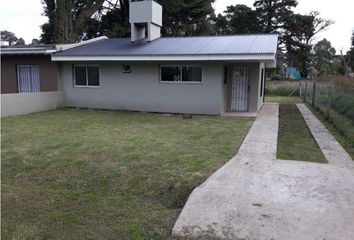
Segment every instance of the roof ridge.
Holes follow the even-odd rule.
[[[229,37],[247,36],[260,36],[264,35],[266,36],[270,36],[275,35],[273,36],[277,36],[280,34],[274,33],[252,33],[248,34],[243,34],[225,35],[213,35],[195,36],[167,36],[161,37],[157,39],[153,40],[165,39],[169,39],[184,38],[204,38]],[[125,37],[123,38],[108,38],[111,39],[130,39],[129,37]]]

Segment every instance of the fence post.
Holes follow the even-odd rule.
[[[299,93],[301,99],[302,97],[302,92],[301,79],[299,82]]]
[[[313,86],[312,101],[312,106],[315,107],[315,102],[316,88],[316,78],[313,78]]]
[[[304,101],[307,102],[307,79],[305,79],[305,90],[304,97]]]

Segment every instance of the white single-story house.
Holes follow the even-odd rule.
[[[63,97],[64,105],[68,107],[107,109],[151,112],[174,113],[209,114],[219,115],[231,112],[258,112],[262,106],[264,101],[265,68],[275,68],[278,37],[276,34],[261,34],[226,36],[180,37],[161,37],[160,30],[162,23],[162,7],[152,0],[130,1],[131,38],[109,38],[102,37],[91,42],[66,49],[57,51],[51,55],[51,60],[57,63],[58,69],[59,88]]]

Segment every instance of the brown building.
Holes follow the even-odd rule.
[[[1,47],[1,94],[21,93],[40,92],[45,92],[58,91],[58,72],[57,63],[51,61],[51,54],[56,51],[54,46],[27,46],[23,47]]]
[[[59,67],[60,63],[52,61],[52,56],[54,53],[66,50],[105,39],[107,37],[101,37],[72,44],[46,45],[10,46],[1,46],[0,52],[1,58],[1,117],[5,117],[31,113],[50,110],[65,106],[64,96],[60,88]]]

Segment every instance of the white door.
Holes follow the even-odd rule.
[[[234,68],[232,82],[231,104],[231,111],[238,112],[247,112],[249,109],[249,102],[250,88],[249,73],[249,69],[247,68]]]

